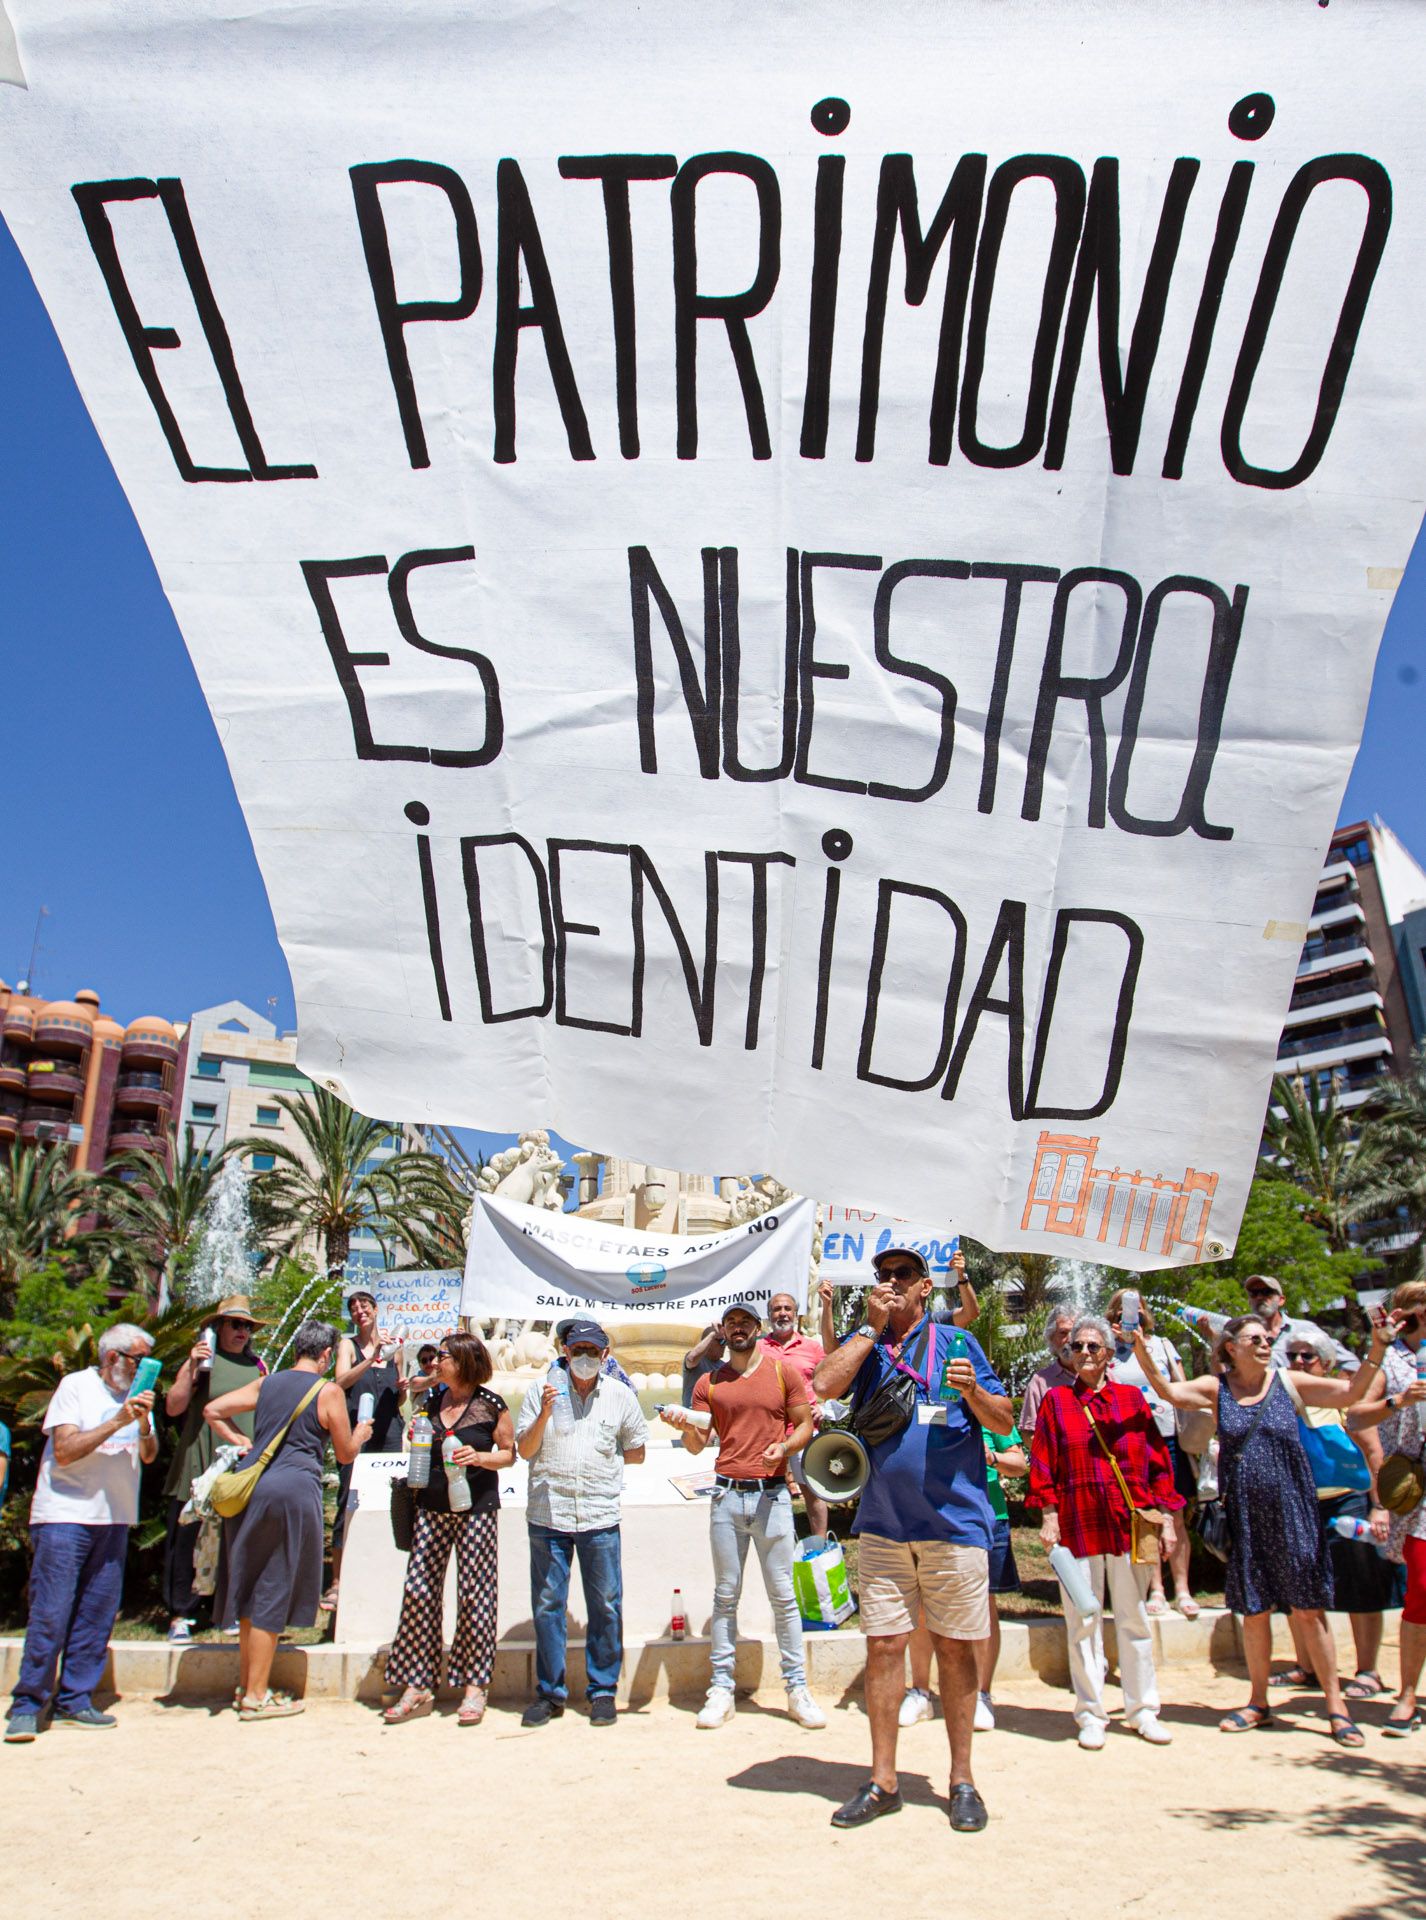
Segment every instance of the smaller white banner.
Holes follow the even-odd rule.
[[[661,1236],[483,1196],[475,1199],[460,1312],[473,1318],[499,1315],[555,1319],[583,1309],[607,1319],[649,1318],[714,1319],[737,1300],[748,1299],[765,1305],[774,1293],[787,1292],[805,1309],[815,1210],[804,1197],[722,1233],[698,1236]]]
[[[462,1275],[456,1270],[397,1269],[371,1275],[369,1285],[377,1303],[379,1327],[411,1344],[437,1340],[456,1327],[461,1308]]]
[[[911,1248],[923,1254],[934,1277],[948,1285],[951,1258],[960,1246],[960,1235],[947,1226],[925,1227],[883,1212],[828,1204],[824,1208],[825,1224],[819,1278],[840,1286],[868,1286],[874,1283],[873,1258],[886,1248],[895,1246]]]

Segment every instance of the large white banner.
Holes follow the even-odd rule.
[[[818,1277],[835,1285],[865,1287],[875,1284],[875,1256],[892,1246],[909,1248],[922,1253],[938,1286],[954,1285],[950,1262],[959,1247],[960,1235],[948,1227],[928,1227],[871,1210],[827,1204],[823,1211],[823,1238]]]
[[[209,0],[7,0],[26,87],[0,87],[0,197],[154,557],[212,707],[295,978],[304,1069],[367,1112],[509,1130],[539,1125],[657,1164],[771,1170],[794,1187],[1023,1246],[1147,1268],[1219,1255],[1235,1237],[1318,869],[1358,739],[1378,637],[1422,514],[1426,217],[1420,98],[1426,19],[1421,0],[1194,0],[783,1],[777,7],[636,0],[318,0],[277,10]]]
[[[741,1299],[760,1302],[764,1316],[773,1293],[790,1292],[802,1310],[806,1307],[814,1218],[813,1203],[801,1198],[727,1231],[708,1235],[662,1236],[481,1195],[474,1202],[460,1312],[475,1319],[500,1315],[556,1319],[585,1309],[601,1320],[664,1318],[710,1321]]]

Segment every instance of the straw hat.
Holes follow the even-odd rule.
[[[224,1318],[245,1320],[255,1327],[268,1324],[252,1312],[248,1296],[241,1294],[226,1296],[215,1308],[210,1318],[215,1319]]]

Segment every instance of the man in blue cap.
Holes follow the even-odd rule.
[[[603,1370],[610,1343],[604,1330],[589,1318],[576,1318],[563,1328],[563,1354],[549,1376],[528,1388],[516,1424],[517,1451],[530,1465],[527,1517],[530,1545],[532,1607],[536,1639],[537,1694],[522,1716],[522,1725],[535,1728],[563,1715],[568,1696],[566,1672],[566,1608],[572,1564],[577,1557],[586,1605],[586,1684],[593,1726],[612,1726],[616,1718],[615,1698],[623,1659],[620,1506],[624,1463],[640,1464],[646,1455],[647,1427],[635,1393],[623,1380]]]

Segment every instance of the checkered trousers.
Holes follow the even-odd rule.
[[[443,1597],[447,1567],[452,1547],[456,1555],[456,1628],[447,1668],[447,1682],[454,1687],[490,1685],[496,1640],[498,1578],[497,1541],[498,1511],[454,1514],[417,1509],[398,1631],[385,1667],[388,1685],[435,1690],[441,1655]]]

